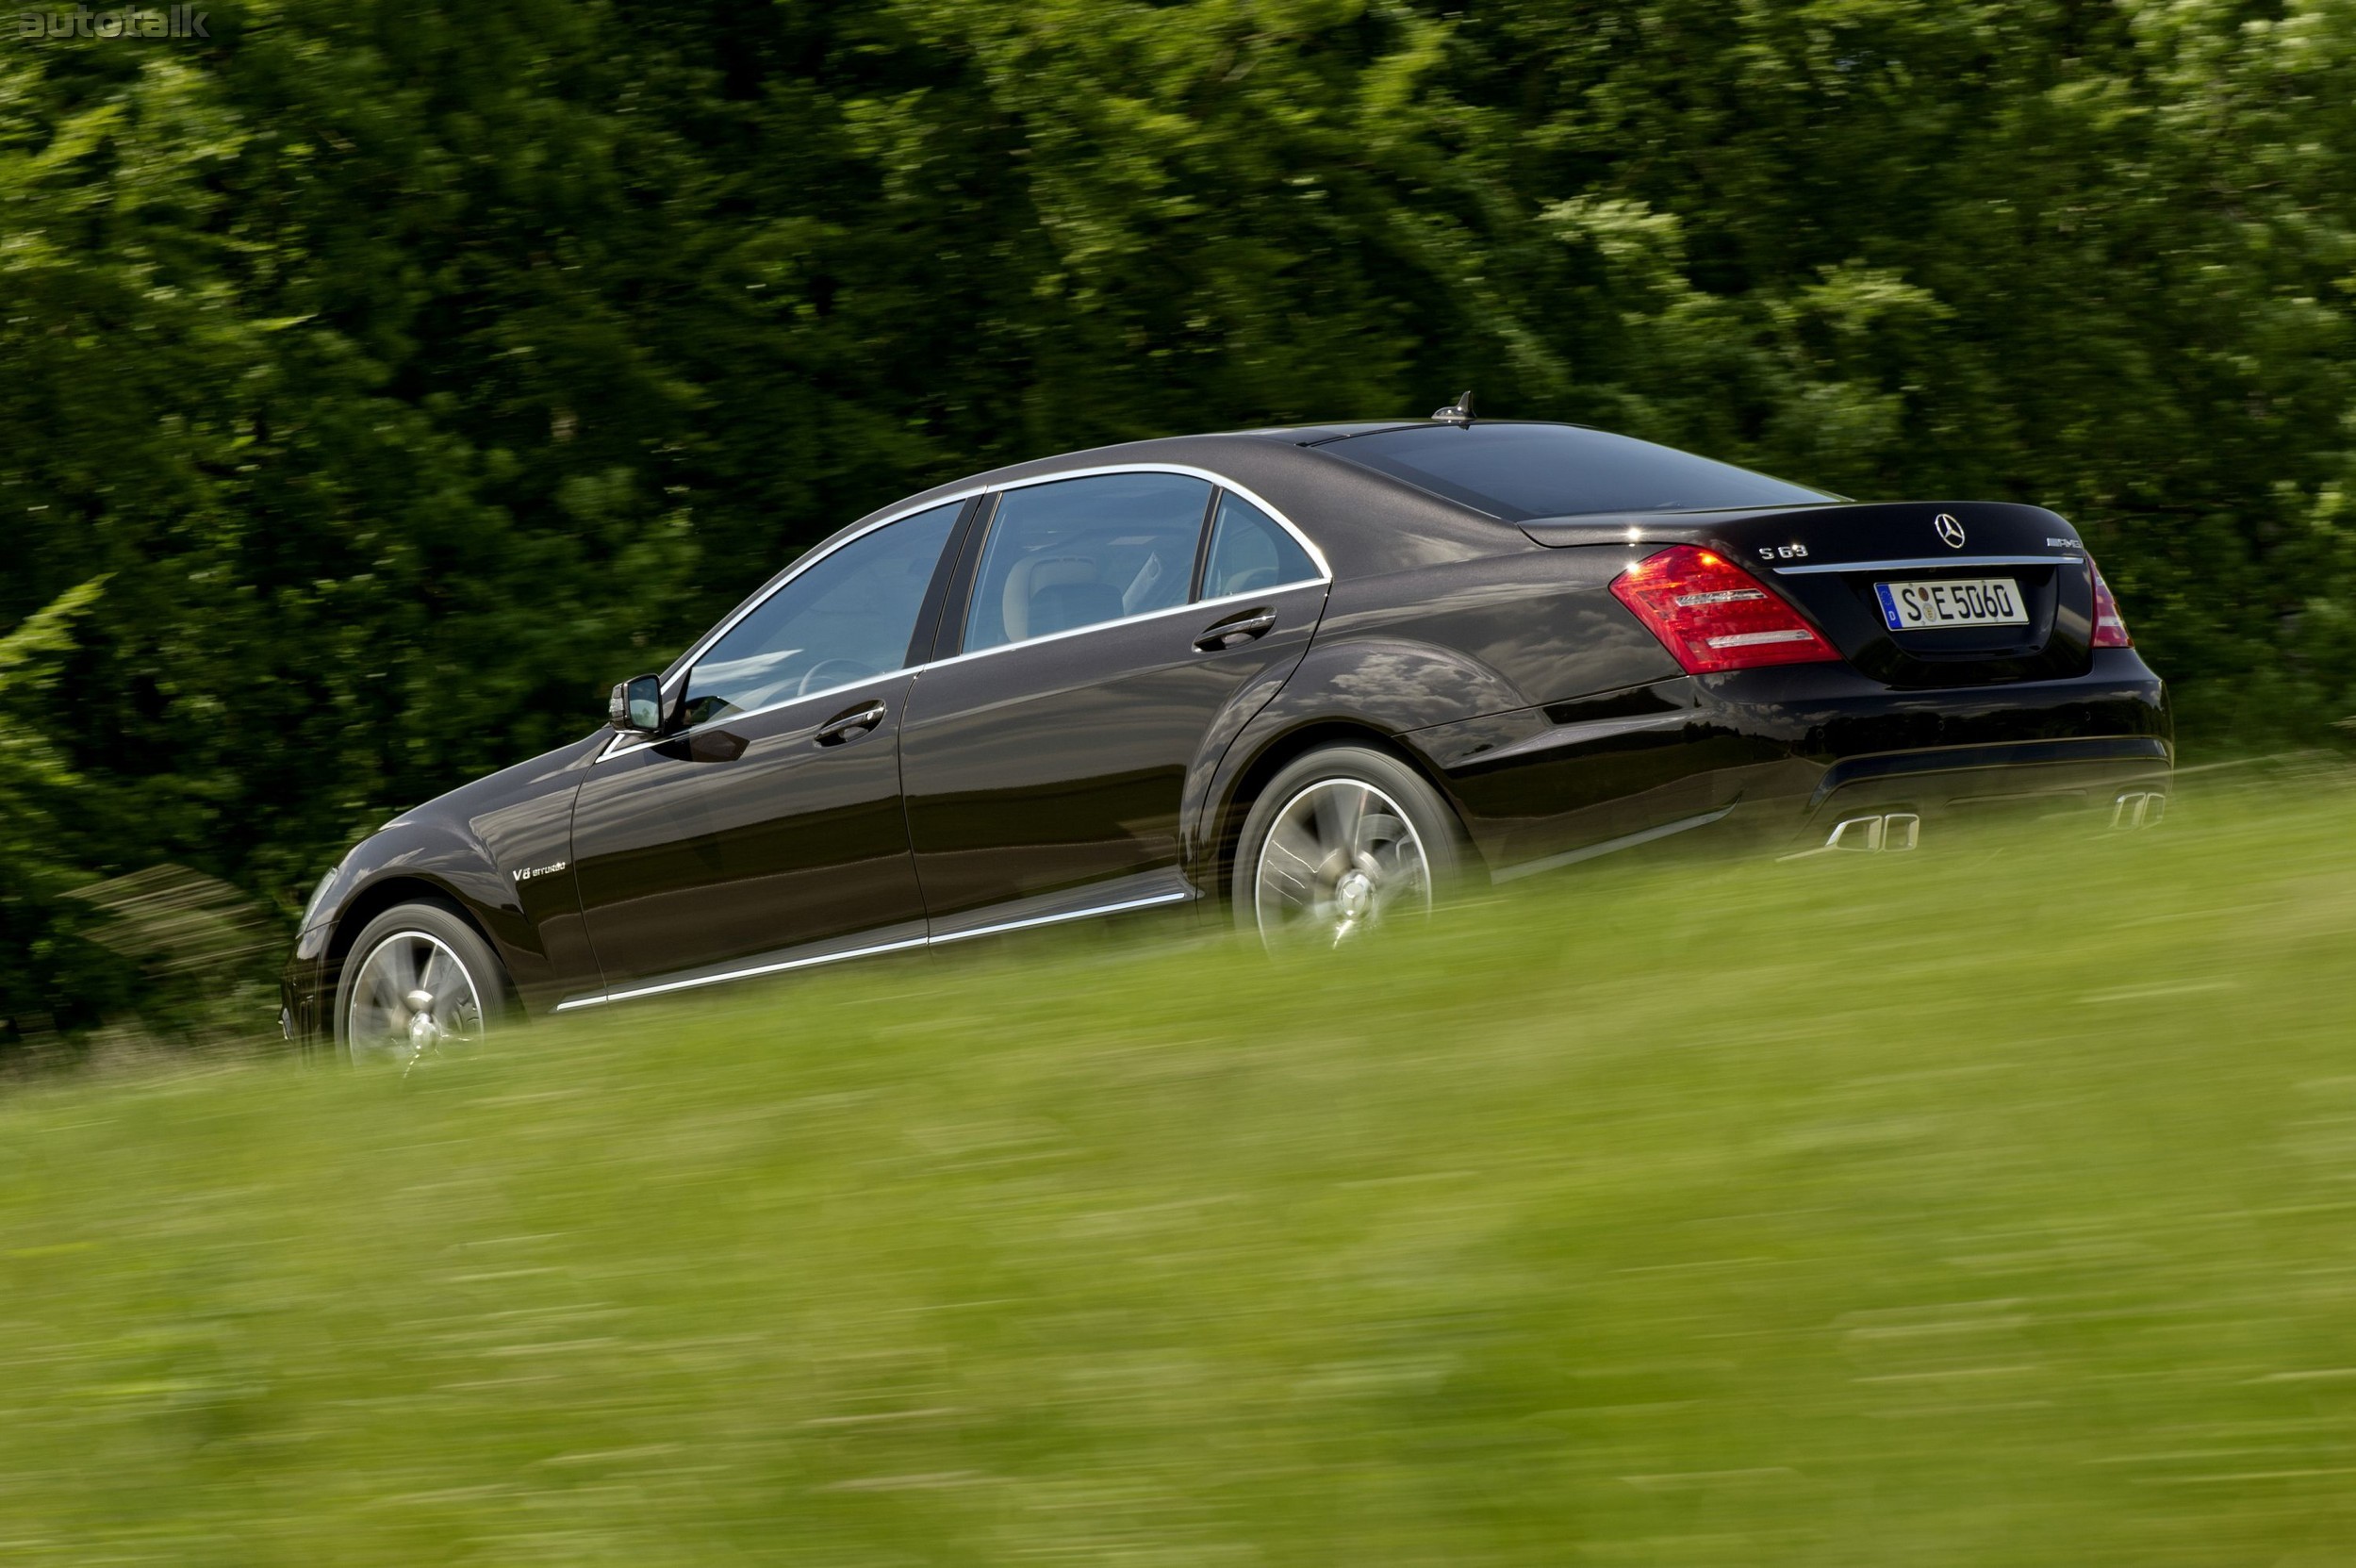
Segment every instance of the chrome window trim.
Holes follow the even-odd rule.
[[[1210,470],[1178,463],[1147,462],[1109,465],[1036,476],[988,487],[993,494],[1077,479],[1128,473],[1170,473],[1205,480],[1251,503],[1277,522],[1301,545],[1318,569],[1319,578],[1302,580],[1331,582],[1331,568],[1321,549],[1286,516],[1250,488]]]
[[[1188,901],[1196,896],[1189,889],[1176,889],[1163,893],[997,923],[984,927],[945,934],[909,938],[798,959],[753,965],[743,968],[682,980],[587,994],[561,1000],[550,1011],[558,1013],[868,957],[1094,917]]]
[[[740,606],[699,639],[680,660],[677,675],[666,684],[666,698],[672,696],[672,685],[683,685],[698,660],[739,622],[800,576],[843,549],[893,523],[946,506],[961,505],[986,492],[985,487],[976,487],[917,504],[904,505],[833,543],[821,553],[814,548],[790,565],[785,573],[766,592]]]
[[[1777,575],[1811,575],[1875,570],[1902,570],[2032,565],[2078,565],[2084,563],[2084,555],[2048,554],[2024,554],[2017,555],[1968,555],[1877,560],[1779,567],[1772,569]]]
[[[1330,585],[1330,578],[1315,578],[1248,593],[1222,596],[1036,636],[915,665],[742,712],[654,740],[641,740],[623,744],[617,734],[596,762],[687,738],[712,726],[734,723],[769,714],[789,706],[866,687],[897,676],[918,676],[925,672],[1114,628],[1172,617],[1182,612],[1219,608],[1263,600],[1275,593]]]
[[[1171,618],[1183,612],[1217,608],[1268,598],[1274,594],[1298,588],[1329,586],[1330,578],[1317,578],[1250,592],[1195,601],[1153,611],[1146,611],[1084,626],[1027,637],[1019,641],[999,644],[912,667],[906,672],[915,674],[1114,628]]]
[[[1204,480],[1252,503],[1284,529],[1306,551],[1320,575],[1250,593],[1220,596],[993,646],[898,668],[726,717],[711,723],[733,723],[865,686],[895,675],[912,675],[1015,650],[1192,611],[1235,604],[1295,588],[1332,585],[1332,569],[1321,550],[1288,517],[1252,490],[1211,470],[1181,464],[1138,463],[1064,471],[970,489],[895,511],[837,542],[824,553],[798,562],[768,592],[747,603],[698,641],[681,662],[677,676],[665,686],[666,702],[677,695],[700,657],[741,620],[804,572],[857,540],[903,519],[982,496],[1069,480],[1126,473],[1169,473]],[[656,739],[628,741],[619,734],[614,734],[590,766],[652,747],[688,738],[711,726],[707,723]]]

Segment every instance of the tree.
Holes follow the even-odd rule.
[[[95,579],[70,590],[0,639],[0,1039],[24,1040],[94,1020],[95,1004],[121,998],[129,978],[102,949],[78,939],[95,921],[91,913],[69,899],[91,876],[60,852],[59,817],[83,786],[35,724],[36,700],[52,688],[53,657],[68,645],[73,621],[97,601],[105,579]]]

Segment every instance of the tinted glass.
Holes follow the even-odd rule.
[[[1211,486],[1201,480],[1164,472],[1096,476],[1028,487],[1005,492],[999,499],[972,594],[964,648],[968,652],[1185,603]]]
[[[1509,521],[1586,514],[1693,509],[1825,502],[1837,497],[1704,457],[1606,432],[1557,425],[1496,423],[1395,430],[1332,442],[1318,449],[1408,482]]]
[[[944,546],[962,507],[962,501],[921,512],[855,539],[789,581],[728,632],[696,665],[687,681],[686,717],[690,725],[766,707],[903,668],[922,601]]]
[[[1283,585],[1314,580],[1322,574],[1301,545],[1268,515],[1250,503],[1229,492],[1220,497],[1201,593],[1207,599],[1257,592]]]

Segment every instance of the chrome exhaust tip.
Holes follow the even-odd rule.
[[[2110,826],[2116,830],[2140,829],[2158,826],[2164,818],[2167,801],[2165,793],[2153,791],[2131,791],[2117,796]]]
[[[1914,813],[1893,813],[1877,816],[1846,818],[1836,824],[1821,847],[1781,858],[1788,860],[1833,852],[1857,853],[1911,851],[1919,846],[1920,817]]]
[[[1835,826],[1822,848],[1828,850],[1853,852],[1906,851],[1915,850],[1919,844],[1920,818],[1914,813],[1900,813],[1845,819]]]

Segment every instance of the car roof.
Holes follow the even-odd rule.
[[[1104,470],[1135,467],[1190,469],[1239,487],[1310,533],[1338,569],[1348,560],[1359,570],[1389,569],[1376,562],[1398,556],[1404,540],[1421,537],[1425,547],[1407,553],[1430,558],[1432,549],[1460,558],[1524,542],[1519,534],[1493,518],[1355,463],[1343,462],[1316,449],[1330,442],[1377,431],[1446,427],[1442,421],[1397,421],[1305,426],[1155,437],[1060,454],[1005,466],[942,485],[867,514],[846,534],[893,514],[905,515],[975,491]],[[1374,545],[1371,554],[1351,547],[1360,541]]]
[[[1452,429],[1496,425],[1539,426],[1572,429],[1594,429],[1570,421],[1486,418],[1462,422],[1453,419],[1398,419],[1384,421],[1333,421],[1314,424],[1260,427],[1226,433],[1234,436],[1272,439],[1307,447],[1320,446],[1358,437],[1419,429]]]
[[[1296,445],[1312,446],[1358,436],[1443,423],[1429,420],[1391,420],[1337,421],[1311,424],[1259,427],[1228,432],[1224,434],[1277,440]]]
[[[1349,421],[1149,437],[1028,459],[947,482],[879,509],[852,526],[861,526],[888,511],[910,511],[972,491],[1096,468],[1213,461],[1217,455],[1231,459],[1251,449],[1312,450],[1358,437],[1421,429],[1441,430],[1461,428],[1456,420],[1396,419],[1385,421]],[[1478,424],[1546,425],[1560,428],[1589,428],[1561,421],[1482,419]],[[1467,509],[1417,490],[1451,511],[1465,514]]]

